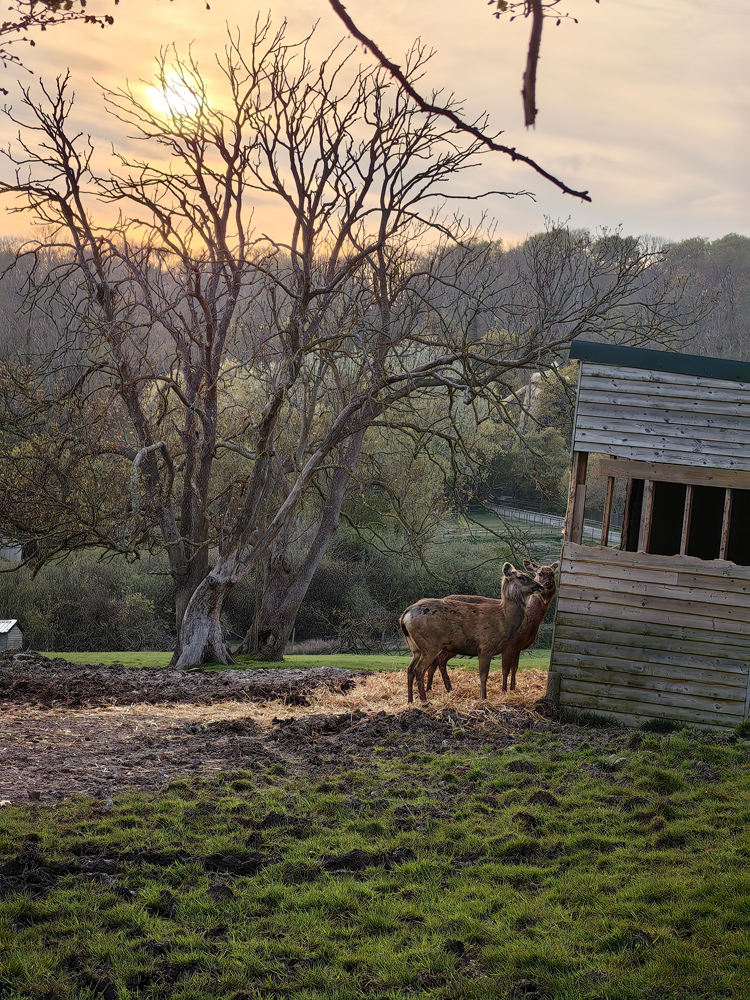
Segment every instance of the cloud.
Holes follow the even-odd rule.
[[[530,155],[571,186],[590,189],[595,202],[586,206],[554,189],[528,169],[494,154],[457,186],[473,193],[483,187],[534,190],[538,201],[498,199],[493,205],[505,234],[517,238],[542,227],[545,215],[590,227],[622,224],[627,232],[649,232],[677,239],[697,233],[715,238],[729,231],[750,232],[750,205],[747,188],[750,87],[745,66],[750,8],[727,0],[718,0],[709,7],[697,0],[618,0],[580,6],[578,24],[545,25],[539,77],[539,125],[529,132],[523,128],[520,93],[529,22],[494,20],[488,7],[477,0],[461,5],[458,19],[455,0],[347,0],[350,13],[397,62],[417,35],[437,51],[419,86],[427,93],[437,87],[463,98],[469,118],[488,110],[493,129],[505,128],[503,141]],[[155,3],[151,0],[121,0],[114,27],[103,31],[83,25],[49,32],[29,54],[34,70],[48,78],[70,65],[73,72],[79,118],[103,146],[128,133],[105,113],[92,77],[110,87],[152,76],[158,48],[175,41],[184,54],[190,42],[206,76],[216,74],[214,54],[226,44],[226,23],[249,36],[257,9],[228,0],[213,0],[208,12],[202,0]],[[323,55],[345,32],[325,0],[298,0],[293,4],[272,3],[276,15],[288,14],[290,38],[301,37],[317,19],[320,23],[310,53]],[[370,61],[357,47],[356,59]],[[13,134],[4,126],[0,141]]]

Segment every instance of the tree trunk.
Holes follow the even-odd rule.
[[[174,588],[175,602],[175,621],[176,639],[174,651],[169,666],[175,667],[182,653],[183,646],[182,639],[182,628],[185,612],[190,600],[200,581],[177,581]]]
[[[324,516],[316,534],[315,540],[298,566],[291,571],[285,572],[282,559],[273,559],[268,570],[260,607],[256,609],[253,624],[245,637],[239,651],[250,653],[257,660],[280,661],[283,657],[283,653],[293,629],[297,614],[311,583],[313,576],[333,538],[338,524],[338,509],[333,517]]]
[[[266,590],[262,605],[257,616],[257,621],[246,637],[241,648],[245,648],[251,635],[254,641],[251,652],[254,659],[265,661],[281,661],[295,621],[304,593],[297,597],[297,588],[289,586],[288,581],[277,581],[280,585],[277,590],[274,586]],[[295,596],[291,596],[290,589]]]
[[[190,599],[183,617],[181,633],[182,650],[174,665],[179,669],[206,663],[218,663],[228,665],[236,662],[227,649],[222,636],[220,616],[224,601],[234,586],[234,582],[218,580],[210,574],[198,587]]]
[[[280,549],[275,548],[265,567],[261,602],[256,606],[253,622],[237,652],[248,653],[256,660],[267,661],[282,661],[285,648],[293,629],[296,616],[314,573],[331,539],[321,546],[321,531],[319,527],[316,537],[317,544],[310,548],[300,564],[293,570]]]
[[[175,618],[176,641],[175,648],[169,666],[175,668],[183,652],[183,622],[186,610],[193,595],[199,586],[208,575],[209,568],[207,559],[203,557],[201,552],[201,558],[194,557],[190,564],[187,572],[175,573],[174,578]]]
[[[341,509],[349,476],[359,457],[365,432],[360,432],[352,437],[348,443],[340,464],[331,477],[324,507],[314,538],[300,564],[292,570],[284,557],[284,543],[289,531],[281,533],[270,557],[265,586],[260,607],[256,609],[253,623],[237,652],[249,653],[257,660],[278,661],[282,659],[284,650],[293,629],[296,616],[314,575],[338,528]]]

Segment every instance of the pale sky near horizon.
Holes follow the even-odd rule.
[[[496,153],[461,181],[463,194],[485,189],[532,190],[537,198],[494,199],[488,207],[497,220],[497,233],[512,243],[544,228],[545,217],[592,229],[621,226],[626,234],[647,234],[674,240],[697,236],[715,239],[731,231],[750,236],[750,198],[747,163],[750,158],[750,75],[747,58],[750,6],[728,0],[614,0],[567,0],[567,10],[579,20],[545,24],[537,88],[537,128],[524,129],[520,93],[529,24],[493,18],[485,0],[467,0],[460,5],[444,0],[346,0],[354,20],[398,63],[415,36],[437,51],[421,90],[439,86],[463,99],[469,119],[487,109],[492,129],[505,129],[500,141],[516,147],[575,189],[588,189],[594,201],[590,205],[563,194],[528,168]],[[151,77],[158,48],[174,41],[182,53],[190,43],[202,67],[210,69],[214,52],[224,47],[227,25],[249,33],[257,11],[287,17],[291,37],[300,37],[316,19],[321,56],[346,31],[325,0],[272,0],[259,6],[228,0],[211,0],[211,11],[202,0],[122,0],[116,9],[99,0],[97,9],[115,11],[116,26],[103,30],[81,25],[55,29],[37,37],[37,47],[18,49],[35,76],[50,79],[70,66],[77,102],[77,121],[103,146],[123,133],[107,116],[93,78],[110,87]],[[28,85],[34,77],[9,69],[2,72],[10,104],[17,103],[17,75]],[[6,216],[4,199],[0,233],[14,234],[24,230],[19,216]],[[0,122],[0,145],[6,146],[15,131],[6,119]]]

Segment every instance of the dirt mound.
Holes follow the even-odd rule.
[[[454,692],[434,691],[427,707],[407,706],[405,671],[363,673],[330,668],[208,672],[79,665],[37,657],[19,658],[0,656],[0,704],[4,715],[0,736],[0,804],[29,802],[52,803],[73,795],[91,796],[95,809],[105,809],[110,797],[126,789],[157,792],[182,779],[209,778],[222,773],[241,782],[266,781],[269,773],[305,773],[311,776],[368,767],[374,751],[389,759],[421,749],[440,754],[460,746],[476,749],[514,745],[527,729],[556,726],[534,708],[544,690],[544,675],[532,669],[519,674],[518,691],[504,695],[499,689],[499,675],[492,675],[488,702],[478,701],[476,675],[457,668],[453,673]]]
[[[406,747],[415,745],[437,751],[455,745],[458,740],[464,746],[484,745],[503,746],[516,742],[526,730],[541,722],[528,713],[521,711],[485,709],[481,714],[466,714],[455,710],[439,709],[435,711],[406,711],[396,714],[381,711],[373,715],[360,711],[343,715],[277,719],[268,739],[274,744],[299,750],[315,747],[319,752],[327,750],[347,754],[369,753],[377,746],[385,751],[381,756],[395,755]]]
[[[240,700],[264,702],[276,700],[295,705],[308,705],[310,691],[322,686],[333,692],[346,692],[354,686],[357,672],[325,667],[308,670],[281,669],[205,671],[179,671],[166,668],[129,668],[119,665],[75,665],[61,658],[50,659],[32,654],[5,654],[0,657],[0,707],[5,708],[14,702],[45,708],[174,703],[209,704],[221,701]]]

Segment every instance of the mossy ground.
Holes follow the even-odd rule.
[[[122,794],[107,802],[76,799],[53,809],[31,806],[0,809],[0,940],[3,957],[0,996],[17,1000],[109,997],[250,998],[286,997],[301,1000],[527,997],[591,1000],[746,998],[750,974],[750,756],[742,740],[683,731],[668,734],[562,728],[527,732],[515,746],[478,752],[463,746],[460,729],[439,753],[423,751],[407,736],[387,738],[366,757],[322,757],[306,776],[261,763],[204,781],[177,781],[161,796]]]

